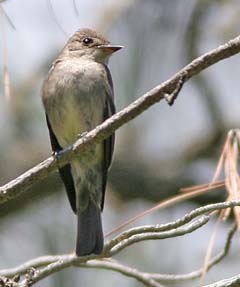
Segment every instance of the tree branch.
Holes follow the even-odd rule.
[[[135,237],[131,239],[125,239],[122,247],[118,245],[113,249],[107,251],[105,247],[105,252],[100,255],[92,255],[81,257],[77,257],[76,255],[72,254],[53,256],[45,256],[34,259],[27,262],[15,268],[10,269],[0,270],[0,276],[12,277],[17,274],[21,275],[26,273],[29,269],[33,269],[40,268],[40,269],[33,272],[33,276],[31,278],[31,284],[35,283],[44,278],[50,275],[68,267],[73,266],[79,266],[83,267],[86,262],[96,259],[108,258],[119,252],[124,248],[134,243],[145,240],[154,239],[162,239],[166,238],[179,236],[188,233],[192,232],[202,226],[208,222],[209,218],[208,216],[204,217],[199,218],[201,219],[195,221],[184,228],[178,228],[168,232],[162,233],[156,232],[156,236],[154,236],[154,232],[150,233],[144,233],[142,238]],[[27,285],[29,278],[23,280],[19,286],[23,287]],[[133,274],[137,274],[135,268]],[[126,272],[130,272],[128,268]],[[148,285],[151,286],[158,286],[156,285]],[[137,235],[141,237],[141,234]]]
[[[116,261],[111,259],[112,256],[118,253],[129,245],[140,241],[152,239],[162,239],[179,236],[192,232],[205,224],[209,221],[209,213],[214,210],[226,209],[235,206],[240,206],[240,201],[232,201],[222,203],[212,204],[195,209],[176,221],[165,224],[153,226],[145,226],[134,228],[123,232],[109,242],[105,244],[104,252],[100,255],[92,255],[81,257],[71,254],[52,256],[43,256],[29,261],[15,268],[0,270],[0,279],[4,277],[10,278],[21,275],[25,275],[25,279],[18,283],[15,282],[13,286],[20,287],[27,287],[59,271],[69,267],[78,267],[99,268],[111,270],[118,272],[127,276],[132,277],[148,286],[155,287],[162,287],[160,283],[164,283],[184,281],[200,277],[202,269],[186,274],[181,275],[173,274],[161,274],[142,272],[134,268],[123,265]],[[236,230],[236,225],[229,231],[224,249],[209,262],[208,269],[212,267],[225,257],[229,250],[233,235]],[[200,215],[200,217],[189,223],[192,220]],[[181,226],[185,224],[187,226]]]
[[[233,277],[227,279],[221,280],[212,284],[206,285],[202,287],[239,287],[240,285],[240,274],[238,275],[237,275]]]
[[[240,52],[240,35],[225,44],[199,57],[183,68],[171,78],[151,90],[125,108],[79,139],[72,145],[63,150],[57,159],[53,156],[50,157],[26,172],[17,178],[11,181],[0,188],[0,204],[12,199],[19,195],[33,184],[40,180],[47,177],[50,173],[73,159],[78,154],[85,151],[92,145],[100,142],[106,138],[117,129],[134,118],[135,118],[154,104],[165,98],[169,99],[169,95],[174,94],[172,99],[174,101],[179,91],[185,82],[205,69],[218,62]]]
[[[134,268],[123,265],[118,262],[114,260],[108,260],[92,260],[81,266],[83,267],[104,269],[113,271],[118,272],[128,277],[131,277],[142,283],[146,286],[153,287],[163,287],[163,285],[162,285],[155,280],[150,274],[143,272],[140,271]]]
[[[164,274],[152,273],[142,272],[135,269],[134,270],[138,274],[142,274],[146,279],[150,280],[151,279],[163,283],[168,283],[181,282],[192,280],[201,277],[203,269],[201,268],[186,274]],[[121,264],[115,260],[108,259],[108,261],[104,260],[92,260],[85,263],[82,267],[95,268],[100,268],[119,272],[124,275],[129,276],[129,275],[121,271],[127,269],[127,271],[132,269]],[[237,225],[235,223],[228,232],[225,244],[223,250],[218,253],[209,263],[207,269],[208,270],[218,263],[227,255],[230,248],[232,238],[235,233],[237,229]],[[138,280],[135,276],[134,278]]]
[[[164,274],[150,273],[146,273],[152,278],[162,283],[166,283],[181,282],[192,280],[198,278],[202,276],[203,269],[201,267],[200,269],[184,274]],[[225,258],[229,251],[231,244],[232,239],[237,229],[237,225],[235,223],[228,232],[225,244],[223,250],[218,253],[217,255],[212,258],[208,264],[207,269],[208,270],[209,270],[218,263]]]
[[[167,231],[160,232],[156,231],[138,234],[136,234],[127,239],[123,239],[114,246],[112,247],[110,252],[111,256],[112,256],[129,246],[135,243],[142,242],[140,241],[152,240],[165,239],[175,237],[182,236],[188,233],[190,233],[198,229],[204,225],[209,221],[210,217],[208,216],[203,216],[198,219],[187,225],[188,226],[180,227]]]
[[[105,246],[106,252],[112,248],[120,242],[133,236],[133,235],[145,233],[165,231],[173,229],[181,226],[189,222],[200,215],[207,214],[213,211],[225,209],[230,208],[237,206],[240,206],[240,200],[237,200],[233,201],[221,202],[219,203],[211,204],[201,207],[197,208],[184,216],[180,218],[175,221],[169,223],[158,225],[160,224],[144,226],[132,228],[128,230],[123,232],[119,235],[118,235],[108,243],[105,244]]]

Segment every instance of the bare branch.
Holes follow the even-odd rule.
[[[201,56],[190,63],[168,80],[157,86],[148,92],[125,108],[79,139],[72,145],[63,150],[63,151],[57,160],[52,156],[47,159],[15,179],[0,188],[0,203],[2,203],[12,199],[19,195],[33,184],[49,175],[53,171],[57,169],[57,167],[62,166],[73,159],[78,153],[78,155],[90,147],[90,145],[98,143],[106,138],[117,129],[142,113],[150,107],[161,100],[166,97],[166,94],[172,94],[178,86],[182,86],[184,84],[179,85],[179,81],[184,81],[185,82],[205,69],[218,62],[240,52],[240,35],[225,44]]]
[[[138,270],[134,268],[129,267],[125,265],[123,265],[114,260],[92,260],[82,265],[82,267],[95,268],[105,269],[113,271],[118,272],[128,277],[132,277],[141,282],[146,286],[153,287],[159,287],[163,286],[151,277],[151,274],[146,273]]]
[[[56,261],[39,270],[36,270],[32,276],[31,279],[31,285],[50,275],[55,273],[68,267],[73,266],[74,262],[79,261],[84,261],[87,259],[78,257],[75,255],[71,254],[69,255],[63,256],[62,259]],[[29,280],[30,279],[26,278],[19,284],[19,287],[28,287],[29,285]]]
[[[21,275],[27,272],[28,269],[33,268],[38,268],[45,267],[35,272],[35,273],[31,279],[33,284],[34,283],[52,274],[70,266],[83,266],[82,264],[92,259],[106,257],[110,257],[129,245],[140,241],[152,239],[161,239],[178,236],[188,233],[192,232],[207,223],[210,217],[206,216],[195,221],[191,224],[184,228],[178,228],[171,231],[161,233],[157,232],[147,233],[140,234],[134,236],[129,239],[125,239],[122,246],[117,245],[114,249],[108,252],[106,247],[104,253],[99,256],[97,255],[93,255],[81,257],[76,257],[76,255],[72,254],[53,256],[45,256],[34,259],[27,262],[23,264],[18,267],[10,269],[0,270],[0,276],[4,276],[11,277],[17,274]],[[23,284],[27,284],[27,279],[25,279],[20,286],[26,286]],[[109,247],[112,244],[108,244]],[[156,286],[154,285],[148,285],[151,286]],[[129,268],[127,272],[129,272]]]
[[[198,208],[190,212],[181,218],[173,222],[165,224],[153,226],[145,226],[134,228],[124,232],[109,242],[105,244],[104,252],[100,255],[91,255],[82,257],[78,257],[73,254],[69,254],[53,256],[44,256],[29,261],[15,268],[0,270],[0,276],[10,278],[25,274],[25,278],[20,283],[16,283],[18,287],[26,287],[37,282],[46,277],[59,271],[69,267],[85,267],[94,268],[92,267],[107,269],[116,271],[129,277],[132,277],[148,286],[161,287],[160,283],[164,283],[178,281],[184,281],[196,278],[201,275],[202,269],[200,269],[190,273],[181,275],[173,274],[159,274],[142,272],[134,268],[123,265],[122,264],[112,260],[111,257],[123,249],[132,244],[140,241],[152,239],[162,239],[179,236],[192,232],[205,224],[209,221],[209,215],[203,215],[204,213],[208,214],[214,210],[224,209],[238,205],[240,205],[240,201],[231,201],[233,202],[228,202],[213,204]],[[209,262],[207,269],[211,268],[225,257],[229,250],[232,238],[236,229],[236,224],[228,234],[224,249]],[[191,220],[200,215],[202,216],[191,223],[189,223]],[[181,226],[187,224],[186,226]]]
[[[202,268],[199,269],[186,274],[164,274],[150,273],[146,273],[152,278],[162,283],[169,283],[185,281],[194,280],[192,279],[200,278],[202,274]],[[215,256],[211,259],[207,267],[207,270],[209,270],[218,263],[225,258],[229,251],[231,244],[232,239],[237,229],[237,227],[235,223],[228,232],[225,244],[223,250],[221,251]]]
[[[10,19],[5,12],[4,8],[3,10],[1,3],[0,5],[0,20],[2,20],[0,24],[1,24],[1,36],[3,44],[2,43],[3,55],[3,70],[4,88],[4,93],[7,100],[10,100],[11,96],[10,87],[10,79],[8,67],[8,55],[7,38],[5,28],[5,17],[9,22],[11,25],[11,21]]]
[[[147,286],[157,287],[161,287],[161,285],[148,275],[135,269],[108,261],[101,260],[102,256],[109,257],[117,253],[124,248],[134,243],[145,240],[152,239],[162,239],[182,235],[193,231],[207,223],[210,217],[206,216],[200,218],[187,226],[185,228],[181,227],[167,232],[157,233],[159,232],[146,233],[135,235],[132,237],[123,241],[123,244],[118,245],[106,254],[106,252],[99,256],[95,255],[88,256],[82,257],[82,258],[72,254],[68,255],[56,256],[46,256],[42,257],[29,261],[18,267],[13,269],[5,270],[0,271],[1,276],[6,276],[10,277],[17,274],[19,275],[24,273],[31,268],[33,270],[31,278],[29,280],[29,276],[22,281],[19,285],[19,287],[28,287],[30,283],[31,285],[52,274],[71,266],[90,267],[96,266],[99,268],[109,269],[117,271],[129,277],[132,277],[143,283]],[[91,263],[93,258],[100,258],[99,263],[95,259],[95,264]],[[38,267],[44,267],[38,271],[34,269]]]
[[[226,279],[216,282],[212,284],[203,286],[204,287],[239,287],[240,285],[240,274],[231,278]]]
[[[186,274],[165,274],[151,273],[143,272],[137,271],[139,270],[133,269],[138,273],[144,275],[144,278],[150,279],[163,283],[171,283],[176,282],[187,281],[195,279],[201,277],[202,272],[202,268],[197,270]],[[108,269],[108,270],[117,271],[127,276],[124,272],[121,272],[122,269],[127,268],[127,271],[129,267],[124,266],[122,265],[118,262],[117,261],[108,259],[108,261],[104,260],[92,260],[87,262],[83,265],[79,265],[83,267],[97,268]],[[216,256],[212,258],[207,267],[207,270],[209,270],[215,265],[221,261],[227,255],[230,248],[231,243],[233,236],[235,233],[237,229],[237,225],[235,223],[228,232],[225,244],[223,250],[219,252]]]
[[[210,217],[208,216],[203,216],[184,227],[181,227],[167,231],[160,232],[156,231],[138,234],[136,234],[127,239],[123,239],[117,244],[113,247],[112,247],[110,252],[111,256],[112,256],[129,246],[135,243],[148,240],[154,240],[170,238],[184,235],[188,233],[190,233],[196,230],[204,225],[209,221]]]
[[[200,207],[192,211],[181,218],[180,218],[175,221],[169,223],[158,225],[151,225],[132,228],[128,230],[123,232],[119,235],[118,235],[108,243],[105,246],[106,249],[109,250],[121,241],[130,237],[136,234],[147,233],[155,231],[159,232],[162,231],[170,230],[181,226],[187,223],[188,223],[195,218],[201,215],[212,212],[212,211],[225,209],[240,205],[240,200],[236,200],[234,201],[224,202],[206,205],[207,206]]]
[[[65,256],[66,258],[70,255],[68,254],[66,255],[48,256],[44,256],[40,257],[30,260],[19,266],[15,268],[8,269],[4,269],[0,270],[0,276],[12,277],[13,276],[17,274],[23,275],[22,274],[26,273],[27,270],[31,268],[35,268],[42,267],[57,261],[60,260],[64,260]]]
[[[188,274],[179,275],[175,274],[162,274],[150,273],[142,272],[134,268],[129,267],[121,264],[115,260],[106,258],[95,260],[89,260],[89,258],[78,258],[71,254],[69,255],[47,256],[40,257],[33,260],[27,262],[19,267],[7,270],[1,270],[1,276],[5,276],[12,277],[17,274],[24,274],[28,269],[40,267],[48,265],[47,268],[41,270],[40,272],[36,271],[32,278],[33,282],[37,282],[42,278],[60,270],[61,270],[70,266],[74,266],[92,268],[97,268],[110,270],[118,272],[128,277],[132,277],[148,286],[163,286],[156,282],[158,281],[167,283],[184,281],[189,280],[200,277],[203,269],[196,270]],[[230,230],[228,234],[226,242],[223,250],[219,254],[215,256],[209,264],[208,269],[210,269],[227,255],[231,242],[231,240],[236,230],[236,224]],[[28,285],[26,279],[21,282],[19,286],[23,287]]]
[[[49,11],[53,20],[61,32],[66,36],[68,36],[68,34],[64,29],[58,20],[56,14],[55,14],[53,6],[51,0],[47,0],[47,3]]]
[[[202,271],[202,267],[201,269],[185,274],[163,274],[153,273],[141,272],[135,269],[133,270],[142,275],[149,280],[150,279],[163,283],[171,283],[176,282],[187,281],[195,279],[201,277]],[[111,259],[107,261],[105,260],[92,260],[87,262],[83,265],[79,266],[85,267],[106,269],[114,271],[118,271],[124,275],[129,276],[121,271],[126,269],[129,270],[128,267],[122,265],[116,261]],[[235,223],[228,232],[226,242],[224,247],[222,251],[213,258],[209,263],[207,267],[208,270],[221,261],[228,253],[231,243],[232,238],[235,233],[237,229],[237,225]],[[238,280],[234,277],[227,281],[231,283],[231,284]],[[207,287],[214,287],[214,284]],[[216,285],[217,286],[226,286],[224,285]],[[220,284],[221,281],[216,283]],[[229,286],[235,286],[234,284]]]

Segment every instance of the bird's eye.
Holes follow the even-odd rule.
[[[82,41],[85,45],[89,45],[89,44],[93,43],[93,39],[88,37],[84,38]]]

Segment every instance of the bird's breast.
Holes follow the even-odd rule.
[[[83,132],[91,130],[103,121],[103,114],[106,98],[106,94],[104,72],[99,64],[91,63],[86,64],[68,63],[63,63],[60,67],[51,74],[48,80],[51,86],[50,92],[51,90],[52,95],[45,99],[45,106],[51,126],[61,146],[63,147],[73,143]],[[55,78],[51,84],[51,77]]]

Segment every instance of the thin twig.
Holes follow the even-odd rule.
[[[61,263],[59,264],[66,264],[62,267],[67,268],[69,264],[73,266],[93,268],[99,268],[111,270],[119,272],[123,274],[134,278],[142,282],[138,277],[143,278],[146,280],[150,279],[164,283],[168,283],[175,282],[191,280],[200,277],[202,273],[202,269],[197,270],[187,274],[177,275],[179,274],[161,274],[141,272],[136,269],[131,268],[121,264],[116,261],[112,259],[86,260],[80,259],[76,259],[76,257],[70,254],[71,255],[46,256],[40,257],[33,260],[29,261],[22,265],[16,268],[5,270],[1,270],[0,274],[4,276],[12,277],[16,274],[23,274],[32,267],[36,268],[53,263],[57,261]],[[226,242],[223,250],[210,261],[208,266],[208,270],[221,261],[228,253],[231,243],[232,238],[236,230],[236,224],[230,229],[230,230],[227,236]],[[52,267],[52,265],[49,265],[48,269]],[[25,286],[23,281],[21,286]],[[87,261],[84,264],[83,261]]]
[[[11,97],[10,80],[8,65],[8,54],[7,39],[5,27],[5,17],[8,21],[11,19],[7,18],[7,15],[2,7],[1,3],[0,5],[0,17],[2,21],[1,22],[1,32],[3,47],[2,45],[3,53],[3,69],[4,93],[7,100],[10,100]]]
[[[72,2],[74,10],[76,16],[79,17],[79,13],[77,5],[76,0],[72,0]]]
[[[68,34],[64,29],[58,20],[54,11],[54,10],[51,0],[47,0],[47,5],[52,18],[55,23],[61,32],[66,36],[68,36]]]
[[[140,273],[144,274],[145,278],[150,278],[154,280],[158,281],[162,283],[169,283],[178,282],[183,281],[181,282],[192,280],[201,277],[201,275],[203,270],[202,268],[197,270],[196,270],[186,274],[164,274],[152,273],[142,272]],[[225,258],[229,251],[231,244],[232,239],[237,229],[237,225],[233,224],[228,233],[227,236],[225,244],[223,250],[218,253],[217,255],[212,258],[208,264],[207,269],[208,270],[209,270],[218,263]],[[122,265],[114,260],[111,259],[107,264],[105,260],[91,260],[80,266],[86,267],[97,268],[110,269],[108,270],[118,271],[118,266],[122,267]],[[141,271],[136,271],[139,272]]]
[[[213,247],[214,249],[214,244],[216,239],[217,233],[219,229],[220,223],[222,222],[222,218],[221,214],[217,216],[219,217],[218,218],[213,231],[210,238],[207,249],[204,260],[203,265],[202,272],[200,280],[200,284],[198,285],[202,286],[204,282],[208,269],[209,263],[212,255]]]
[[[177,195],[167,199],[140,213],[119,225],[109,232],[104,235],[105,238],[110,236],[118,232],[129,225],[135,222],[141,218],[152,213],[156,211],[173,205],[186,200],[191,199],[204,193],[210,191],[208,190],[214,189],[219,187],[219,185],[214,185],[212,187],[194,190],[190,192],[189,191],[184,194]]]
[[[119,242],[115,245],[109,244],[105,250],[105,253],[107,249],[108,251],[111,255],[112,256],[117,253],[129,246],[136,243],[143,241],[150,240],[157,240],[175,237],[181,236],[194,231],[198,229],[204,225],[209,221],[210,217],[206,215],[204,215],[186,226],[175,228],[177,229],[171,229],[167,231],[163,231],[161,232],[157,231],[157,228],[151,232],[147,232],[136,234],[131,236],[126,239],[122,238],[120,242]],[[111,247],[111,249],[108,248]]]
[[[217,282],[207,285],[203,286],[204,287],[239,287],[240,285],[240,274],[239,274],[235,276],[227,279],[221,280]]]
[[[154,225],[144,226],[132,228],[126,231],[125,231],[118,235],[108,243],[106,243],[105,247],[106,249],[110,249],[121,241],[130,237],[137,234],[153,232],[153,230],[157,230],[157,232],[169,230],[179,227],[187,223],[188,223],[195,218],[199,216],[204,214],[208,214],[213,211],[218,210],[229,208],[236,206],[240,206],[240,200],[236,201],[222,202],[219,203],[211,204],[201,207],[198,208],[188,213],[175,221],[169,223],[158,225]]]
[[[113,271],[118,272],[128,277],[130,277],[134,278],[145,285],[145,286],[154,287],[159,287],[163,286],[154,279],[152,278],[151,274],[146,273],[140,271],[135,268],[129,267],[125,265],[123,265],[118,262],[114,260],[91,260],[86,263],[81,265],[82,267],[93,268],[97,268],[109,270]]]
[[[175,228],[189,222],[193,219],[205,213],[208,213],[214,210],[218,210],[236,206],[240,206],[240,201],[233,201],[231,202],[227,202],[212,204],[198,208],[192,211],[181,218],[173,222],[161,225],[151,226],[145,226],[134,228],[124,232],[113,239],[109,242],[105,244],[103,256],[107,257],[111,255],[108,251],[112,249],[112,247],[116,246],[120,241],[133,236],[133,235],[140,234],[141,232],[149,234],[155,230],[157,230],[157,232],[175,229],[177,237],[179,230]],[[58,261],[65,262],[65,260],[69,260],[69,256],[75,262],[75,257],[71,254],[65,254],[67,255],[47,256],[43,256],[29,261],[15,268],[0,270],[0,276],[8,276],[10,277],[16,274],[23,274],[31,267],[38,268]],[[92,256],[87,256],[80,260],[81,262],[85,261],[92,259],[99,258],[99,256],[90,255]],[[202,219],[203,221],[208,220],[208,216]],[[162,238],[166,237],[167,233]]]
[[[144,240],[153,239],[161,239],[179,236],[192,232],[207,223],[209,219],[208,215],[201,216],[200,218],[185,226],[180,225],[187,223],[196,217],[204,213],[209,214],[210,211],[222,209],[240,205],[240,201],[231,201],[233,202],[228,202],[213,204],[198,208],[190,212],[174,222],[158,226],[144,226],[129,230],[124,232],[105,245],[104,252],[100,255],[93,255],[81,257],[71,254],[52,256],[44,256],[29,261],[15,268],[0,270],[0,276],[10,277],[11,278],[15,275],[19,275],[28,274],[28,276],[16,286],[21,287],[27,287],[30,283],[33,284],[59,271],[71,266],[80,267],[93,267],[93,260],[103,262],[131,244]],[[142,272],[126,266],[123,267],[119,262],[118,266],[114,264],[112,268],[121,273],[139,280],[147,286],[161,286],[157,281],[161,282],[178,280],[180,281],[187,280],[198,277],[201,273],[203,269],[183,275],[168,275]],[[229,249],[232,237],[236,229],[236,225],[230,231],[223,251],[216,256],[209,262],[208,269],[209,269],[225,257]],[[108,264],[106,269],[111,269]],[[28,273],[31,269],[31,277]],[[160,233],[159,230],[166,230]]]

